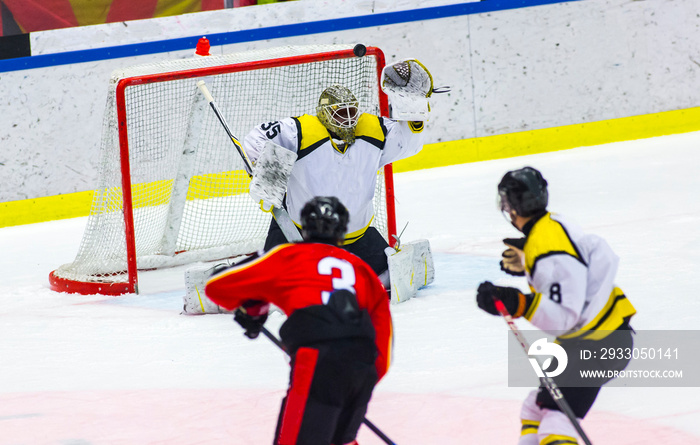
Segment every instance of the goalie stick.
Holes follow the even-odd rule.
[[[590,440],[583,430],[573,411],[564,397],[561,391],[552,378],[545,375],[544,377],[539,377],[541,384],[546,388],[557,405],[560,409],[568,418],[586,445],[592,445]],[[530,347],[529,344],[515,324],[511,315],[506,308],[503,302],[495,297],[493,297],[495,306],[498,311],[503,317],[516,338],[527,355]]]
[[[368,419],[364,418],[363,423],[388,445],[398,445],[394,442],[380,430],[371,422]],[[261,332],[277,346],[283,351],[288,354],[285,346],[280,339],[275,336],[266,328],[263,325],[261,328]]]
[[[238,139],[232,133],[229,126],[215,102],[213,97],[209,91],[204,80],[196,82],[199,89],[205,97],[220,123],[221,123],[242,159],[248,171],[252,174],[253,170],[253,166],[242,145]],[[272,213],[286,239],[290,242],[296,242],[303,240],[297,228],[284,208],[272,207]]]

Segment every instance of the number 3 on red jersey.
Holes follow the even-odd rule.
[[[354,286],[356,282],[355,271],[351,263],[341,259],[333,257],[325,257],[318,262],[318,273],[321,275],[333,275],[333,269],[337,269],[341,272],[339,277],[332,277],[332,281],[333,291],[343,289],[348,290],[354,294],[356,294]],[[332,292],[323,290],[321,295],[323,304],[327,304]]]

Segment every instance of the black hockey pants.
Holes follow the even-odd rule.
[[[377,374],[374,362],[376,351],[373,345],[353,339],[345,339],[326,342],[316,345],[301,347],[294,353],[291,364],[290,385],[282,404],[275,436],[275,445],[342,445],[353,441],[364,419],[373,389],[377,382]]]
[[[633,347],[633,331],[626,321],[622,326],[601,340],[563,340],[560,345],[567,351],[568,363],[565,372],[553,379],[559,387],[564,397],[577,417],[583,419],[592,406],[602,386],[612,379],[607,377],[582,380],[579,371],[621,371],[627,366],[630,360],[629,358],[599,360],[582,359],[581,350],[597,351],[599,356],[602,349],[608,350],[621,348],[622,351]],[[546,388],[540,387],[536,401],[537,405],[543,408],[559,410],[559,408]]]

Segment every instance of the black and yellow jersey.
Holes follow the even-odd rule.
[[[359,117],[355,132],[355,142],[348,147],[333,141],[330,134],[316,116],[304,115],[258,125],[245,138],[243,144],[247,154],[254,161],[258,158],[268,140],[296,153],[297,159],[287,185],[286,206],[293,221],[299,226],[301,208],[315,196],[335,196],[348,208],[350,216],[346,244],[360,237],[370,225],[374,216],[373,200],[376,186],[378,171],[387,164],[414,155],[421,150],[423,143],[423,122],[396,121],[365,113]]]
[[[590,339],[600,339],[623,324],[624,320],[635,314],[636,310],[621,290],[614,283],[618,267],[619,259],[606,242],[598,236],[584,233],[581,228],[561,215],[546,213],[530,225],[525,226],[527,236],[524,248],[525,268],[529,284],[535,295],[534,299],[524,316],[540,329],[557,335],[559,339],[583,338]]]

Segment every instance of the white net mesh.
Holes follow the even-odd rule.
[[[220,56],[196,57],[132,67],[113,72],[103,124],[99,183],[76,260],[53,271],[57,278],[80,282],[118,283],[127,281],[127,256],[122,185],[123,168],[120,154],[116,86],[122,79],[155,76],[125,88],[125,103],[137,269],[149,269],[217,259],[248,253],[262,247],[270,223],[270,214],[262,212],[247,194],[250,180],[244,170],[242,161],[221,124],[198,90],[196,82],[204,79],[234,135],[242,138],[258,123],[305,114],[314,114],[320,92],[330,84],[341,83],[355,92],[363,112],[379,114],[377,67],[375,57],[350,57],[307,63],[290,62],[282,66],[262,69],[247,65],[245,71],[236,71],[244,63],[352,49],[351,45],[319,45],[299,47],[285,47]],[[378,179],[375,203],[375,226],[388,238],[384,177]],[[183,71],[192,77],[169,80],[170,73]],[[211,74],[211,67],[223,67],[215,74]]]

